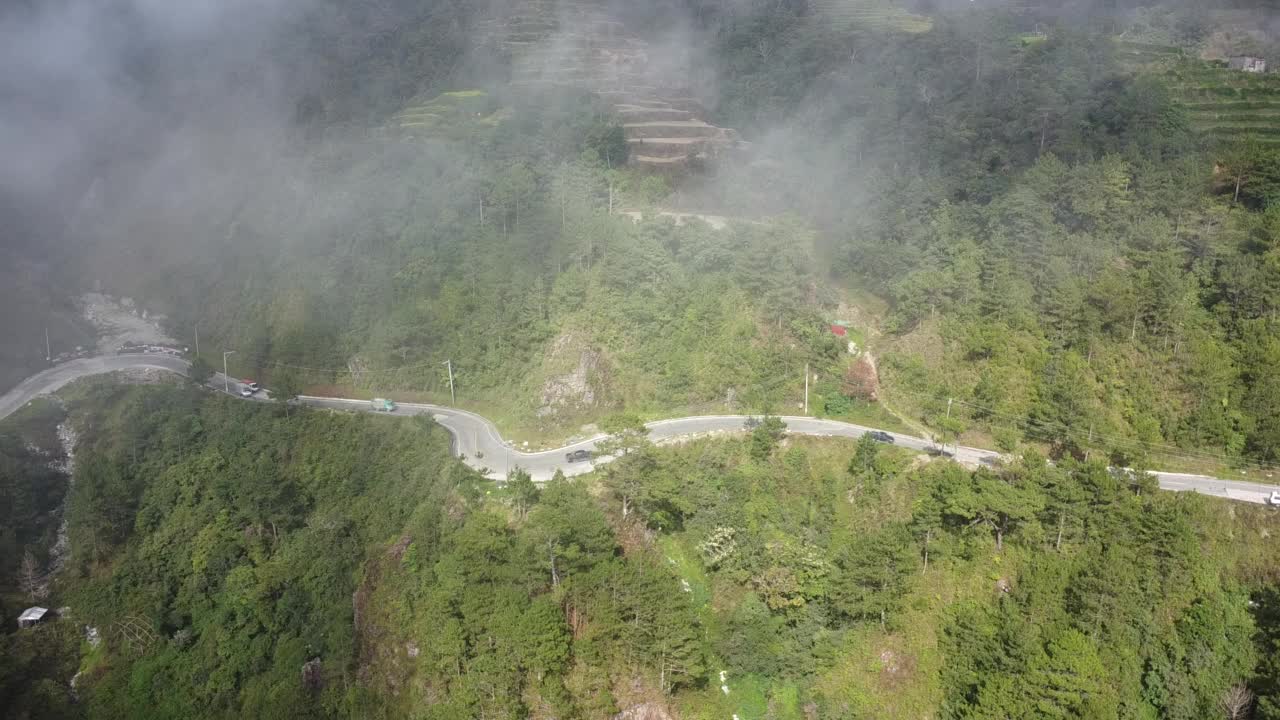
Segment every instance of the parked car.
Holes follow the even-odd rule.
[[[1273,490],[1270,495],[1268,499],[1268,505],[1280,507],[1280,490]]]
[[[895,443],[895,438],[887,432],[877,430],[867,433],[870,438],[878,442],[893,444]]]
[[[579,449],[566,453],[566,460],[571,463],[592,460],[593,454],[591,451],[584,449]]]
[[[252,390],[247,387],[242,387],[240,390],[241,397],[248,398],[254,394]]]
[[[258,382],[247,379],[240,381],[253,393],[258,392],[261,388]]]

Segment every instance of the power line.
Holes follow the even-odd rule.
[[[360,375],[378,373],[392,373],[438,365],[433,361],[428,361],[411,365],[397,366],[398,367],[358,370],[353,370],[348,367],[340,368],[322,368],[303,366],[277,361],[267,361],[262,364],[272,367],[306,371],[310,372]]]
[[[1228,465],[1268,472],[1280,471],[1279,467],[1248,460],[1241,457],[1103,433],[1071,426],[1064,422],[1011,414],[960,399],[899,388],[895,392],[926,400],[959,404],[988,415],[1003,418],[1034,434],[1065,433],[1088,433],[1091,438],[1097,438],[1118,449],[1141,450],[1194,460],[1213,461]],[[272,367],[300,370],[309,372],[357,375],[380,375],[437,366],[438,362],[430,361],[397,367],[360,370],[310,367],[275,361],[265,363]],[[771,381],[752,383],[743,388],[743,392],[770,393],[793,383],[793,378],[775,376]],[[715,407],[723,403],[717,399],[689,405],[690,409]]]
[[[1122,448],[1153,450],[1169,455],[1192,459],[1217,461],[1233,465],[1265,471],[1277,471],[1277,467],[1246,460],[1240,457],[1193,449],[1096,432],[1090,434]],[[973,403],[961,400],[954,400],[959,404],[982,411],[983,413],[1011,420],[1030,430],[1051,431],[1055,430],[1068,431],[1074,430],[1078,432],[1083,430],[1061,422],[1038,419],[1030,416],[1022,416],[1005,413]],[[902,393],[916,397],[941,402],[946,398],[916,391],[897,389]]]

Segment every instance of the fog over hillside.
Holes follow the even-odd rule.
[[[1267,0],[16,0],[0,6],[0,414],[0,691],[0,715],[33,719],[810,720],[905,719],[1280,720],[1280,188],[1280,9]]]

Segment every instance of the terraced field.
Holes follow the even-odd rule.
[[[686,86],[689,73],[682,58],[670,56],[670,49],[655,48],[610,17],[606,4],[585,0],[514,0],[496,17],[482,24],[491,47],[511,62],[510,86],[531,89],[566,87],[587,89],[606,101],[620,122],[630,150],[628,163],[661,173],[678,172],[710,162],[746,146],[735,131],[705,122],[706,111]],[[416,120],[423,107],[401,114],[405,120]]]
[[[1164,79],[1178,102],[1188,111],[1194,128],[1209,137],[1227,139],[1250,135],[1265,143],[1280,143],[1280,73],[1257,74],[1231,70],[1224,63],[1204,61],[1190,57],[1177,47],[1131,42],[1118,42],[1119,51],[1125,62],[1136,69],[1156,73]]]
[[[839,31],[854,29],[878,32],[926,33],[932,29],[933,24],[931,18],[911,13],[895,5],[889,0],[810,0],[811,14],[817,22]]]
[[[1213,137],[1230,138],[1246,134],[1255,136],[1259,141],[1271,143],[1280,142],[1280,75],[1247,73],[1231,70],[1220,65],[1198,61],[1185,61],[1174,65],[1165,72],[1169,83],[1179,101],[1188,109],[1194,126],[1199,130]]]
[[[495,106],[493,99],[482,90],[465,90],[444,93],[428,101],[415,101],[398,113],[392,119],[394,126],[409,134],[436,135],[455,135],[495,127],[507,111]]]

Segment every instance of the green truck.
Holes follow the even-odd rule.
[[[396,409],[396,405],[392,400],[383,398],[374,398],[371,402],[372,409],[376,412],[394,412]]]

